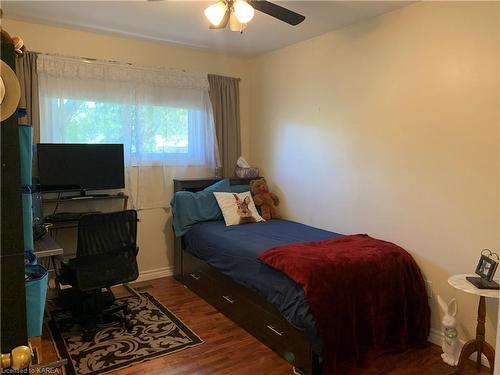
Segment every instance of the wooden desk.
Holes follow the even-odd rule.
[[[43,258],[57,256],[63,254],[63,249],[48,233],[42,237],[34,241],[34,254],[39,258]]]
[[[56,272],[56,263],[54,257],[63,255],[63,248],[47,233],[42,237],[34,241],[34,253],[42,266],[46,267],[49,273],[49,281],[47,295],[47,300],[51,300],[56,298],[60,289],[60,285],[58,284],[55,272]]]
[[[124,211],[127,207],[128,201],[128,196],[124,194],[116,194],[112,195],[103,195],[91,196],[93,195],[85,196],[75,196],[69,197],[51,198],[43,199],[43,203],[58,203],[81,202],[85,202],[101,200],[123,200]]]
[[[81,196],[64,197],[54,198],[43,198],[43,204],[54,204],[59,205],[69,203],[89,203],[97,201],[104,201],[123,200],[123,210],[126,210],[128,206],[128,201],[129,197],[124,194],[115,194],[113,195]],[[56,237],[58,230],[66,229],[77,228],[79,222],[78,220],[58,221],[51,221],[47,217],[45,221],[48,224],[52,224],[48,229],[50,234]]]

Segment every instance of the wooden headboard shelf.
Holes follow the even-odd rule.
[[[196,178],[190,179],[174,179],[174,193],[180,191],[192,191],[194,192],[202,190],[207,187],[217,182],[222,180],[224,178],[206,178],[202,179]],[[229,180],[231,185],[245,185],[250,183],[250,181],[260,178],[261,177],[253,178],[244,178],[230,177]]]

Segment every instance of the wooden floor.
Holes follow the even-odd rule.
[[[193,374],[200,375],[211,374],[224,375],[253,374],[271,375],[292,374],[291,366],[273,352],[189,290],[171,277],[133,284],[134,289],[149,292],[176,315],[204,340],[204,344],[120,370],[113,373],[121,375],[144,374],[152,375],[156,374],[169,375]],[[451,373],[452,368],[443,363],[440,357],[440,348],[430,343],[427,348],[401,354],[385,356],[378,359],[368,368],[359,373],[363,375],[403,375],[434,375]],[[44,332],[43,351],[44,363],[58,359],[48,334]],[[470,361],[463,375],[491,373],[485,368],[477,372]],[[129,295],[124,287],[115,288],[116,297]]]

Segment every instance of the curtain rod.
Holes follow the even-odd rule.
[[[234,80],[241,81],[241,78],[237,77],[233,77],[221,75],[216,74],[208,73],[208,75],[216,76]]]
[[[73,56],[65,55],[35,51],[28,51],[38,55],[42,55],[51,56],[70,59],[75,59],[87,62],[108,63],[120,65],[127,65],[135,68],[144,69],[152,68],[161,69],[175,69],[173,68],[167,68],[159,66],[146,66],[132,63],[128,62],[124,62],[113,60],[100,59],[87,57]],[[222,76],[224,77],[234,79],[241,81],[241,78],[237,77]],[[177,69],[185,73],[189,72],[185,69]],[[206,74],[211,74],[210,72]],[[211,75],[216,75],[215,73]]]

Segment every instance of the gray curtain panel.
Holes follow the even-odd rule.
[[[210,97],[213,108],[215,125],[223,177],[229,177],[234,176],[234,171],[236,166],[236,162],[241,153],[240,120],[239,85],[239,78],[235,78],[209,74],[208,78],[210,86]]]
[[[16,57],[16,72],[21,88],[21,95],[19,107],[27,109],[27,118],[28,124],[32,125],[33,129],[33,141],[36,145],[40,139],[40,124],[39,101],[37,66],[37,53],[27,51],[21,56]]]

